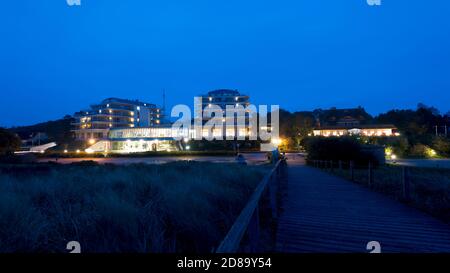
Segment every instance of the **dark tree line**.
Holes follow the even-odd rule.
[[[333,125],[344,115],[352,116],[363,124],[392,124],[396,126],[401,134],[401,137],[390,138],[386,137],[370,138],[361,138],[361,142],[393,147],[397,154],[405,156],[426,156],[430,149],[435,150],[439,155],[446,156],[450,156],[450,112],[443,115],[434,107],[429,107],[423,104],[419,104],[416,110],[391,110],[373,117],[360,107],[354,109],[342,110],[335,109],[325,110],[318,109],[311,112],[296,112],[292,113],[284,110],[280,110],[280,135],[285,141],[283,148],[289,150],[302,148],[304,140],[310,135],[314,127],[321,125]]]
[[[0,128],[0,156],[5,155],[11,154],[15,151],[19,149],[21,145],[21,139],[15,134],[10,131],[6,130],[7,129]]]

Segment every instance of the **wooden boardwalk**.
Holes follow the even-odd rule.
[[[332,253],[339,252],[369,252],[366,248],[368,241],[378,241],[381,246],[381,252],[400,252],[405,253],[428,252],[450,252],[450,226],[430,216],[383,195],[373,192],[366,188],[316,169],[304,165],[303,161],[298,159],[288,159],[288,190],[283,205],[283,211],[279,219],[279,225],[277,233],[277,251],[301,253],[308,252]]]

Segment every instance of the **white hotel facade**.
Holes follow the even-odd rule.
[[[155,104],[143,102],[136,100],[130,100],[115,98],[109,98],[104,100],[99,104],[92,105],[89,109],[80,111],[74,114],[75,122],[71,124],[74,126],[73,132],[77,140],[89,140],[94,141],[108,138],[108,134],[109,130],[117,128],[125,128],[146,127],[158,125],[161,123],[163,112]]]
[[[90,147],[85,151],[90,152],[100,152],[123,153],[154,151],[170,151],[183,150],[190,146],[186,143],[191,139],[196,139],[196,130],[187,128],[182,130],[172,128],[170,123],[163,122],[162,109],[153,104],[114,98],[103,100],[99,105],[92,105],[91,109],[79,112],[75,114],[76,120],[73,124],[75,127],[74,131],[76,139],[89,142]],[[239,104],[245,107],[249,106],[249,97],[241,94],[236,90],[221,89],[209,92],[202,96],[203,105],[201,109],[206,109],[212,104],[219,105],[223,110],[228,105],[238,106]],[[227,136],[229,135],[236,136],[235,128],[227,128],[225,131],[220,133],[213,131],[213,135]],[[242,135],[248,135],[248,127],[243,131],[238,131],[237,134]],[[206,137],[208,133],[207,131],[201,131],[202,137]],[[207,122],[208,119],[204,119],[203,124]]]

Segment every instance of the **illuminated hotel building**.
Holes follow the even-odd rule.
[[[313,130],[313,136],[323,136],[327,137],[336,136],[354,135],[374,137],[379,137],[388,136],[386,137],[395,136],[399,136],[397,129],[394,125],[385,125],[381,124],[371,125],[362,125],[357,124],[353,125],[347,125],[341,126],[343,125],[333,126],[324,126]]]
[[[249,96],[242,94],[237,90],[223,89],[219,89],[217,90],[211,91],[206,94],[201,95],[202,101],[202,108],[204,112],[213,105],[217,105],[223,110],[223,114],[224,118],[222,120],[224,127],[215,129],[212,130],[213,137],[217,137],[218,138],[222,136],[225,138],[227,136],[248,136],[250,132],[249,121],[249,117],[247,113],[244,119],[245,123],[245,128],[241,128],[239,131],[235,125],[237,124],[237,117],[232,121],[229,122],[233,125],[227,125],[225,117],[226,113],[226,107],[231,106],[235,107],[242,106],[245,108],[250,105]],[[205,128],[202,133],[203,138],[208,136],[208,132]],[[203,116],[203,124],[205,124],[210,118]],[[236,135],[235,131],[238,131]]]
[[[227,105],[231,105],[236,106],[241,105],[245,107],[249,105],[249,96],[241,94],[238,90],[222,89],[211,91],[206,94],[201,96],[202,98],[203,109],[207,108],[212,104],[219,105],[224,111]]]
[[[108,138],[108,133],[110,129],[119,128],[147,127],[161,124],[162,112],[155,104],[147,103],[136,100],[130,100],[115,98],[109,98],[104,100],[99,104],[91,105],[90,109],[78,112],[74,114],[75,122],[71,124],[75,127],[74,128],[75,138],[79,140],[96,140]]]
[[[105,100],[100,104],[91,106],[90,110],[77,113],[75,125],[76,138],[82,140],[88,140],[90,146],[85,151],[89,153],[131,153],[155,151],[176,151],[189,149],[189,141],[196,138],[196,130],[192,128],[174,129],[170,123],[161,123],[162,111],[153,104],[113,98]],[[225,113],[227,105],[248,107],[249,103],[249,97],[234,90],[221,89],[209,92],[202,97],[204,111],[211,103],[220,106]],[[231,135],[235,139],[239,136],[249,136],[250,132],[249,115],[245,114],[245,128],[237,128],[236,123],[237,116],[231,125],[227,125],[225,117],[223,121],[223,128],[212,129],[213,136],[221,139]],[[201,133],[203,138],[208,137],[208,130],[204,129]],[[203,118],[203,126],[209,119]]]
[[[169,151],[184,150],[186,147],[185,143],[190,139],[194,138],[195,130],[185,129],[174,129],[170,124],[165,125],[139,128],[114,128],[109,130],[107,139],[100,140],[85,150],[88,152],[99,152],[122,153],[130,153],[154,151]]]

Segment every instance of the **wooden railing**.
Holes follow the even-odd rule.
[[[355,165],[354,161],[346,161],[340,160],[336,161],[328,160],[308,160],[308,164],[317,168],[324,169],[332,172],[335,168],[338,170],[348,169],[350,174],[349,179],[354,182],[355,178]],[[403,165],[401,168],[401,198],[405,201],[409,201],[411,193],[410,186],[410,179],[409,168]],[[371,189],[374,185],[374,165],[370,162],[368,162],[367,166],[358,166],[358,170],[363,170],[367,171],[367,186]]]
[[[265,176],[255,189],[248,202],[215,252],[218,253],[233,253],[239,250],[243,236],[247,233],[250,245],[250,252],[254,252],[258,251],[258,247],[260,228],[260,212],[261,200],[264,194],[268,194],[270,202],[271,217],[276,220],[278,216],[277,193],[279,188],[279,183],[286,174],[286,160],[279,160],[271,171]]]

